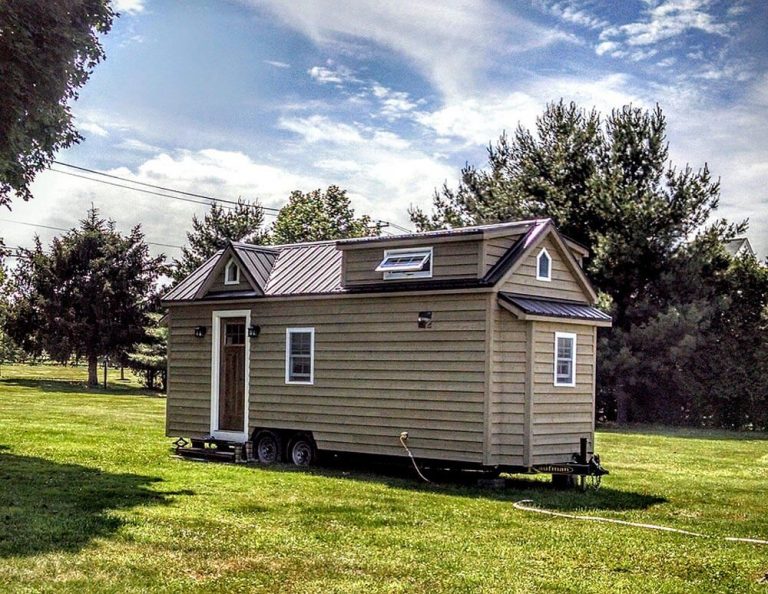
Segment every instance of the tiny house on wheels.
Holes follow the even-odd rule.
[[[403,235],[265,247],[232,242],[164,296],[169,330],[167,436],[178,437],[179,452],[255,458],[264,464],[284,460],[299,465],[311,464],[319,450],[406,457],[406,445],[417,459],[427,464],[498,471],[584,475],[604,473],[591,451],[594,433],[596,328],[611,325],[610,317],[594,307],[596,295],[580,265],[587,250],[559,233],[549,218]]]

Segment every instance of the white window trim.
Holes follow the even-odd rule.
[[[576,387],[576,375],[577,371],[576,367],[577,363],[577,336],[575,333],[555,332],[554,345],[553,376],[553,385],[557,387]],[[558,381],[557,367],[558,359],[558,342],[560,338],[572,339],[572,351],[573,355],[572,364],[572,378],[571,382],[562,382]]]
[[[536,259],[536,280],[551,282],[552,268],[553,260],[546,248],[542,248],[539,253]],[[549,261],[548,272],[548,276],[540,276],[540,260],[545,254]]]
[[[250,353],[251,347],[247,332],[251,324],[251,310],[228,310],[212,311],[212,352],[211,375],[211,416],[210,420],[211,434],[214,438],[232,441],[246,442],[248,438],[249,415],[250,377]],[[245,343],[245,392],[244,415],[244,426],[242,432],[218,430],[219,414],[219,402],[221,343],[221,319],[226,318],[237,318],[244,317],[246,330]]]
[[[308,385],[314,385],[315,342],[315,331],[314,327],[293,327],[291,328],[286,328],[285,357],[285,384]],[[310,333],[310,376],[309,381],[295,380],[290,380],[290,338],[292,333]]]
[[[224,274],[224,285],[235,285],[240,283],[240,271],[239,267],[235,261],[233,257],[228,262],[225,267]],[[232,266],[235,270],[235,276],[234,280],[230,280],[229,276],[229,272]]]
[[[433,247],[423,247],[418,247],[404,248],[385,250],[382,262],[391,256],[400,254],[413,253],[428,253],[429,270],[425,271],[401,272],[394,271],[390,272],[383,271],[383,280],[389,280],[419,278],[433,278],[434,258]]]

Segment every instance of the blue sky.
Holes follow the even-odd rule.
[[[659,102],[667,116],[672,159],[677,165],[708,166],[722,180],[721,216],[751,219],[750,239],[764,257],[768,249],[768,4],[761,0],[721,2],[704,0],[535,0],[521,1],[461,0],[388,2],[384,0],[251,0],[208,2],[117,0],[121,16],[104,42],[108,59],[97,68],[74,107],[85,142],[58,155],[60,160],[147,182],[228,198],[260,199],[265,206],[280,207],[293,189],[309,190],[335,183],[348,189],[359,212],[407,226],[409,205],[429,206],[435,186],[454,185],[464,162],[483,164],[487,143],[520,123],[529,127],[548,102],[564,98],[606,112],[628,103],[650,107]],[[34,183],[35,201],[17,204],[0,218],[70,227],[92,202],[125,229],[142,222],[149,240],[181,245],[193,213],[201,214],[205,207],[138,194],[47,171]],[[8,245],[30,246],[31,228],[0,223]],[[54,232],[39,230],[45,240]]]

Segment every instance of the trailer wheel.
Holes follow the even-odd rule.
[[[258,433],[254,439],[254,449],[259,463],[266,465],[270,465],[281,461],[281,445],[279,436],[275,433],[271,431],[266,430]]]
[[[288,457],[293,464],[300,467],[307,467],[313,464],[317,455],[317,449],[312,439],[305,435],[300,434],[294,437],[291,441],[288,448]]]

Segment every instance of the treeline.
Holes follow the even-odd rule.
[[[28,360],[51,360],[64,364],[86,362],[88,366],[88,385],[98,386],[98,363],[104,359],[133,369],[150,389],[165,390],[167,357],[167,332],[162,323],[160,299],[172,283],[182,279],[230,241],[272,244],[378,235],[381,227],[366,216],[357,217],[344,190],[332,185],[326,189],[305,193],[294,191],[273,225],[265,229],[261,204],[241,201],[232,209],[213,204],[203,218],[193,217],[192,226],[180,258],[168,263],[165,256],[151,256],[140,225],[125,234],[118,232],[114,221],[105,219],[92,207],[77,227],[54,239],[46,248],[36,236],[33,249],[19,249],[17,265],[9,271],[0,264],[0,362]]]
[[[713,179],[708,169],[676,168],[669,161],[665,119],[660,108],[649,111],[626,105],[606,117],[563,102],[549,105],[532,130],[520,127],[488,148],[488,164],[485,168],[464,167],[458,188],[444,187],[435,194],[432,213],[412,208],[410,217],[420,230],[550,216],[562,232],[585,245],[591,251],[585,267],[600,292],[601,306],[613,316],[613,329],[601,330],[598,347],[598,416],[603,421],[644,422],[760,430],[768,429],[768,317],[768,268],[750,255],[729,256],[725,244],[746,231],[747,221],[733,223],[714,217],[719,201],[719,182]]]
[[[550,216],[563,233],[585,245],[591,254],[584,265],[600,293],[600,306],[613,316],[614,328],[600,331],[598,346],[598,416],[600,421],[659,423],[758,430],[768,429],[768,268],[749,254],[734,256],[727,252],[726,244],[747,230],[747,221],[731,222],[715,216],[719,201],[719,183],[707,169],[675,168],[669,160],[665,118],[659,108],[649,111],[626,105],[607,116],[562,102],[549,105],[531,130],[521,127],[489,146],[487,167],[465,166],[458,188],[445,186],[435,193],[432,212],[411,209],[411,221],[422,230]],[[49,357],[60,362],[88,360],[90,383],[95,382],[95,360],[105,356],[136,369],[150,386],[164,387],[165,337],[160,320],[159,297],[171,282],[179,281],[232,239],[266,245],[380,234],[381,227],[367,216],[356,217],[345,191],[332,185],[324,191],[294,192],[272,226],[266,228],[260,204],[241,201],[233,210],[213,204],[203,218],[194,217],[180,259],[151,258],[139,226],[124,236],[92,209],[79,226],[44,248],[37,239],[32,250],[22,250],[22,259],[3,283],[1,352]]]

